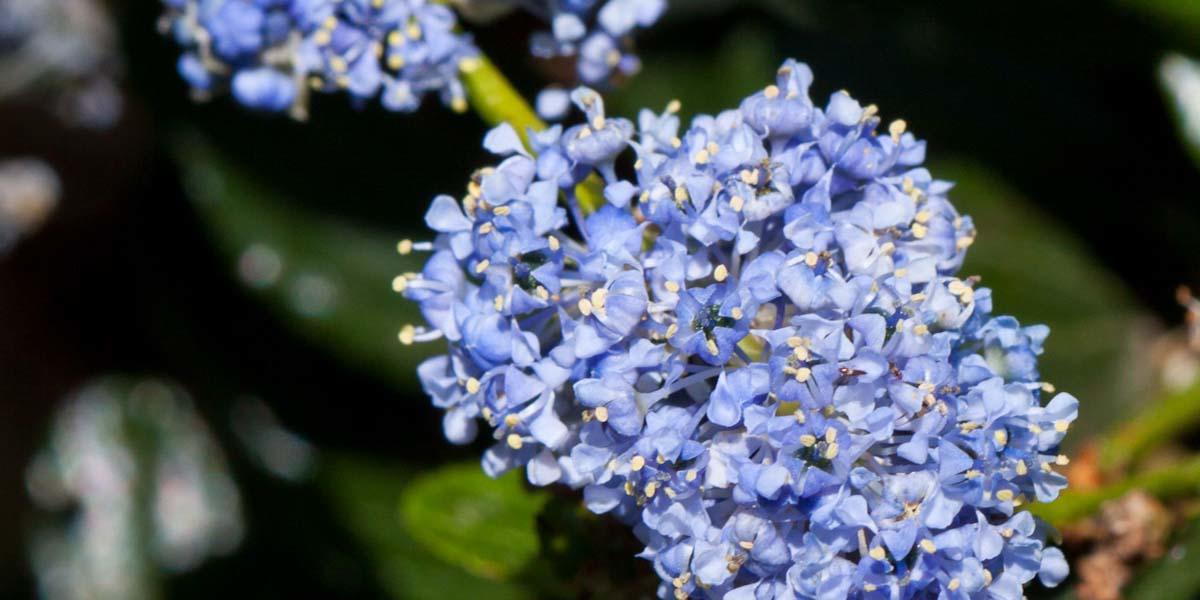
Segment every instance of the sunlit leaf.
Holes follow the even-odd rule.
[[[510,577],[531,563],[538,555],[539,545],[535,519],[547,498],[545,494],[526,491],[520,472],[514,472],[498,479],[491,479],[484,474],[476,462],[447,466],[416,478],[404,491],[401,503],[401,515],[412,536],[438,557],[478,575],[498,580]]]
[[[431,477],[437,487],[438,475],[413,478],[416,472],[404,467],[383,465],[356,458],[337,457],[322,468],[321,479],[339,517],[365,548],[374,561],[374,569],[382,585],[398,600],[439,600],[449,598],[483,598],[514,599],[527,598],[530,594],[518,584],[478,575],[444,559],[447,552],[454,558],[470,554],[476,541],[451,531],[450,540],[435,550],[426,543],[427,538],[464,509],[450,497],[438,505],[425,507],[422,518],[431,520],[433,529],[418,523],[420,531],[410,530],[411,519],[402,518],[401,505],[411,504],[413,493],[422,494],[429,490]],[[532,535],[532,525],[525,531],[518,531],[516,525],[500,523],[495,534],[515,535],[514,558],[497,559],[501,565],[512,566],[529,559],[527,536]],[[478,493],[498,495],[505,507],[495,511],[490,507],[478,507],[478,514],[509,518],[533,518],[526,512],[512,509],[511,502],[505,499],[509,493],[484,485]],[[471,533],[482,536],[483,545],[501,538],[488,538],[494,533],[474,528]],[[455,551],[445,548],[458,543],[467,545]],[[496,482],[501,488],[509,487],[510,480]],[[418,502],[436,501],[422,496]],[[535,536],[533,554],[537,552]]]
[[[421,256],[396,254],[394,237],[373,228],[310,210],[272,192],[241,168],[224,161],[196,136],[176,145],[176,153],[192,202],[240,281],[267,301],[288,327],[329,350],[347,364],[404,387],[414,385],[414,366],[425,349],[420,346],[403,347],[395,336],[403,324],[420,320],[414,304],[401,299],[389,288],[393,277],[402,272],[419,270]]]

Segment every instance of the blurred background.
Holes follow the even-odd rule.
[[[395,332],[420,316],[389,289],[393,275],[420,267],[393,249],[399,238],[424,238],[422,214],[435,193],[459,194],[472,170],[487,163],[480,120],[429,103],[416,117],[351,107],[343,96],[316,97],[309,123],[246,112],[227,99],[195,104],[174,69],[179,50],[155,28],[162,7],[157,1],[0,0],[0,297],[0,515],[0,596],[66,598],[298,597],[411,598],[652,598],[656,579],[625,528],[587,514],[568,490],[527,491],[520,475],[490,482],[476,467],[483,445],[457,448],[443,441],[439,415],[416,386],[414,365],[439,347],[401,347]],[[1097,510],[1118,512],[1097,526],[1064,528],[1074,573],[1067,595],[1100,598],[1124,585],[1127,597],[1193,597],[1200,588],[1200,534],[1193,531],[1200,464],[1187,456],[1198,443],[1200,354],[1185,315],[1200,312],[1180,286],[1200,287],[1200,64],[1200,6],[1192,0],[885,4],[840,0],[673,0],[665,21],[637,38],[644,71],[610,92],[610,112],[627,116],[680,98],[684,115],[722,110],[765,84],[787,56],[808,62],[817,75],[814,99],[845,88],[928,140],[931,171],[958,184],[950,197],[980,228],[965,269],[994,289],[997,310],[1051,326],[1042,375],[1083,402],[1072,440],[1073,483]],[[528,57],[523,46],[537,21],[515,13],[473,28],[477,42],[529,98],[563,69]],[[1130,472],[1134,453],[1149,474],[1191,468],[1173,480],[1104,487]],[[1117,520],[1141,537],[1131,540],[1103,526]],[[1112,459],[1111,438],[1134,448]],[[18,4],[40,7],[15,19]]]

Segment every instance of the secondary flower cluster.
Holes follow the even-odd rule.
[[[1033,578],[1054,586],[1067,575],[1062,552],[1044,545],[1045,528],[1020,506],[1053,500],[1065,485],[1058,446],[1076,415],[1077,400],[1039,381],[1036,361],[1048,329],[992,314],[991,293],[974,279],[955,277],[976,230],[946,199],[950,186],[921,167],[926,147],[897,119],[880,132],[878,110],[837,91],[822,109],[809,100],[811,71],[793,60],[780,67],[777,82],[745,99],[738,109],[696,119],[681,133],[677,102],[658,114],[643,110],[636,123],[606,116],[600,96],[583,87],[571,96],[588,117],[584,124],[529,133],[529,152],[510,126],[491,130],[483,144],[504,160],[473,175],[462,200],[436,197],[425,220],[438,235],[433,242],[400,242],[400,252],[431,251],[423,272],[397,276],[393,287],[418,303],[430,327],[404,327],[402,343],[446,338],[450,352],[418,366],[422,386],[445,412],[445,433],[452,442],[467,443],[484,420],[497,443],[484,454],[483,467],[492,475],[521,466],[536,486],[559,482],[583,489],[586,505],[596,513],[613,513],[633,526],[662,580],[661,597],[767,598],[1012,598]],[[576,190],[588,178],[605,182],[599,202]]]
[[[324,92],[344,90],[358,103],[378,98],[386,109],[408,113],[417,109],[426,94],[437,94],[444,103],[459,111],[466,109],[466,98],[458,72],[461,62],[479,54],[469,36],[460,33],[455,12],[431,0],[162,0],[167,9],[162,24],[185,50],[178,63],[179,72],[200,98],[229,88],[237,101],[250,108],[272,111],[291,110],[298,118],[306,115],[309,89]],[[599,6],[592,0],[578,0],[534,7],[551,21],[552,30],[534,35],[532,53],[542,57],[576,56],[579,77],[587,83],[602,83],[617,73],[630,75],[641,65],[630,51],[629,35],[637,28],[651,26],[665,9],[666,0],[608,0]]]
[[[358,102],[379,98],[386,109],[408,113],[418,108],[425,94],[438,94],[443,102],[461,111],[466,109],[465,93],[458,77],[459,62],[478,53],[469,37],[456,32],[457,19],[449,8],[423,0],[163,0],[168,9],[164,21],[179,44],[186,49],[177,66],[180,73],[198,95],[205,96],[228,86],[239,103],[255,109],[275,111],[292,110],[298,117],[306,114],[308,89],[325,92],[344,90]]]
[[[549,3],[551,30],[534,34],[531,43],[533,55],[547,58],[574,57],[577,62],[577,72],[582,81],[590,85],[604,84],[615,75],[634,75],[640,68],[640,61],[631,51],[630,37],[637,28],[648,28],[657,22],[667,7],[667,0],[574,0]]]

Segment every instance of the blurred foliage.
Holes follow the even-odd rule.
[[[477,462],[445,466],[414,479],[403,492],[400,505],[402,520],[412,536],[437,556],[482,577],[498,580],[509,578],[535,559],[538,553],[538,541],[535,527],[536,517],[546,499],[546,492],[528,492],[524,489],[520,469],[493,480],[484,474]]]
[[[473,479],[463,476],[463,467],[454,467],[450,472],[436,472],[423,482],[418,480],[414,469],[343,456],[331,458],[319,474],[320,482],[341,519],[367,550],[380,583],[397,599],[412,600],[455,598],[476,598],[517,599],[529,597],[528,591],[519,585],[468,571],[443,559],[448,554],[452,560],[465,561],[476,567],[492,559],[502,567],[514,564],[512,559],[494,556],[495,549],[504,547],[506,536],[516,534],[516,561],[528,560],[532,523],[524,530],[515,521],[492,528],[471,520],[473,539],[466,539],[463,533],[445,530],[449,511],[441,514],[424,503],[436,502],[474,512],[464,518],[493,517],[532,518],[526,503],[511,479],[496,481],[486,480],[484,485],[472,489],[454,488],[460,497],[435,498],[426,496],[427,492],[447,491],[445,477],[451,477],[450,488]],[[432,518],[433,522],[415,522],[420,531],[413,531],[413,520],[402,516],[401,506],[410,506],[402,512]],[[484,504],[498,499],[504,507],[498,511]],[[481,555],[475,554],[476,543],[488,549]],[[439,541],[433,537],[447,533],[448,540]],[[410,492],[410,486],[416,486],[417,492]]]
[[[1178,535],[1178,544],[1164,557],[1136,579],[1124,593],[1125,600],[1150,600],[1194,598],[1200,597],[1200,570],[1196,566],[1196,557],[1200,555],[1200,521],[1193,521]]]
[[[326,347],[346,364],[401,387],[412,387],[416,381],[414,367],[429,346],[402,346],[395,338],[401,324],[421,319],[414,304],[401,300],[388,286],[396,273],[420,270],[421,256],[397,256],[394,238],[384,233],[294,205],[255,181],[247,172],[222,159],[194,133],[175,146],[190,199],[209,230],[217,247],[238,270],[240,280],[269,303],[286,326]]]

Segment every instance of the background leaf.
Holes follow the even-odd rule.
[[[404,388],[416,385],[414,366],[431,349],[427,346],[401,346],[395,335],[403,323],[422,322],[415,305],[400,298],[388,288],[395,274],[420,270],[422,255],[399,256],[394,249],[396,239],[378,230],[308,209],[270,192],[243,170],[220,158],[195,134],[174,146],[190,198],[219,250],[235,268],[241,281],[270,304],[284,325],[323,346],[347,364]]]
[[[484,474],[477,463],[463,463],[445,466],[416,478],[404,490],[400,505],[400,513],[411,535],[435,555],[480,576],[500,580],[510,577],[527,566],[537,557],[539,550],[536,517],[547,499],[546,493],[525,491],[520,469],[494,480]]]
[[[963,161],[947,161],[929,165],[934,176],[957,183],[950,196],[962,214],[971,215],[979,231],[977,241],[968,252],[963,275],[982,275],[982,285],[992,288],[996,312],[1014,315],[1024,324],[1045,323],[1052,329],[1039,365],[1043,379],[1078,397],[1082,404],[1074,435],[1068,436],[1068,443],[1082,443],[1089,433],[1101,431],[1120,421],[1133,408],[1133,400],[1141,397],[1148,385],[1151,371],[1138,354],[1139,333],[1147,335],[1144,326],[1149,319],[1138,310],[1129,292],[1105,267],[1090,256],[1081,242],[1070,232],[1007,186],[1001,178],[976,164]]]
[[[529,557],[529,536],[533,536],[532,553],[537,553],[536,535],[531,528],[525,532],[512,520],[487,530],[484,523],[472,523],[470,531],[463,534],[452,532],[433,547],[427,543],[431,535],[444,533],[446,518],[435,508],[434,524],[416,523],[417,531],[412,530],[413,520],[402,517],[401,506],[411,504],[416,493],[416,503],[443,502],[467,511],[474,507],[477,515],[521,519],[530,506],[514,500],[510,478],[471,492],[489,494],[488,499],[500,501],[501,509],[478,505],[482,498],[467,499],[425,497],[428,491],[449,491],[453,486],[439,486],[439,470],[425,478],[413,479],[414,470],[407,467],[389,466],[359,458],[343,456],[331,459],[321,473],[321,481],[342,521],[368,551],[381,584],[396,598],[407,600],[442,600],[448,598],[494,598],[502,600],[528,598],[528,591],[519,585],[492,577],[483,577],[462,567],[464,562],[476,561],[476,565],[492,560],[501,565],[497,572],[505,572],[503,567],[523,564]],[[500,535],[515,535],[512,558],[494,557],[488,549],[481,553],[475,550],[476,542],[490,549],[498,548],[504,540]],[[454,481],[470,480],[460,473],[466,466],[449,466]],[[453,563],[442,559],[447,556],[460,562]],[[478,473],[479,465],[470,465]]]

